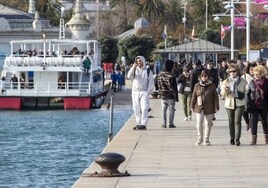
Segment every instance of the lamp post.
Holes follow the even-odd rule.
[[[246,55],[247,53],[246,58],[246,59],[249,63],[250,61],[250,0],[246,0]]]
[[[206,0],[206,29],[208,29],[208,0]]]
[[[219,21],[219,17],[222,16],[230,16],[226,14],[229,10],[230,11],[231,23],[231,59],[234,59],[234,18],[235,14],[234,0],[232,0],[228,2],[223,2],[226,4],[228,4],[224,7],[227,11],[225,13],[221,14],[216,14],[212,16],[217,16],[213,19],[216,21]],[[246,16],[246,60],[249,61],[250,61],[250,2],[251,4],[250,0],[246,0],[246,2],[235,2],[235,3],[242,4],[246,3],[246,15],[240,13],[240,11],[238,15],[235,16]]]
[[[184,25],[184,37],[185,39],[186,29],[185,31],[186,25],[186,19],[187,21],[186,14],[186,8],[187,4],[185,1],[184,6],[184,17],[182,18],[182,22]]]
[[[63,15],[64,17],[64,12],[65,8],[63,7],[61,7],[61,15],[60,22],[59,35],[59,39],[65,39],[65,29]]]
[[[231,60],[235,59],[234,58],[234,7],[233,0],[231,0]]]

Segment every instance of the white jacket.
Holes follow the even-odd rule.
[[[129,71],[127,76],[128,78],[133,80],[132,89],[132,91],[146,91],[149,93],[151,93],[153,91],[154,87],[154,79],[152,71],[149,72],[149,76],[148,77],[147,69],[145,65],[145,60],[143,56],[138,56],[143,62],[143,67],[141,68],[137,66],[136,68],[132,67],[131,68]]]

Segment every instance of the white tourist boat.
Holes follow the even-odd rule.
[[[14,109],[37,108],[48,108],[77,109],[89,109],[95,107],[100,107],[107,92],[104,88],[103,71],[100,65],[100,52],[97,40],[93,40],[49,39],[42,39],[38,40],[31,40],[11,41],[11,55],[5,59],[1,79],[0,109]],[[91,62],[91,67],[87,73],[84,67],[84,62],[87,56]],[[17,81],[13,77],[17,77]]]

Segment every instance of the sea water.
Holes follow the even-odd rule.
[[[42,111],[0,111],[0,187],[6,188],[11,187],[39,187],[50,188],[71,187],[80,176],[84,169],[88,167],[101,152],[107,143],[109,126],[110,111],[105,109],[98,109],[94,110],[76,110],[66,111],[62,110]],[[132,113],[131,107],[125,107],[122,109],[114,109],[114,115],[113,122],[114,126],[113,131],[115,135],[130,117]]]

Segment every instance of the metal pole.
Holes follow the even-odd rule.
[[[208,29],[208,0],[206,0],[206,29]]]
[[[233,8],[231,10],[231,60],[234,60],[234,5],[233,0],[231,1],[231,5]]]
[[[250,0],[247,0],[246,5],[246,22],[247,20],[246,27],[246,60],[250,62]]]
[[[113,93],[110,100],[110,116],[109,129],[108,142],[111,142],[113,138]]]
[[[99,1],[97,4],[97,41],[99,38]]]

